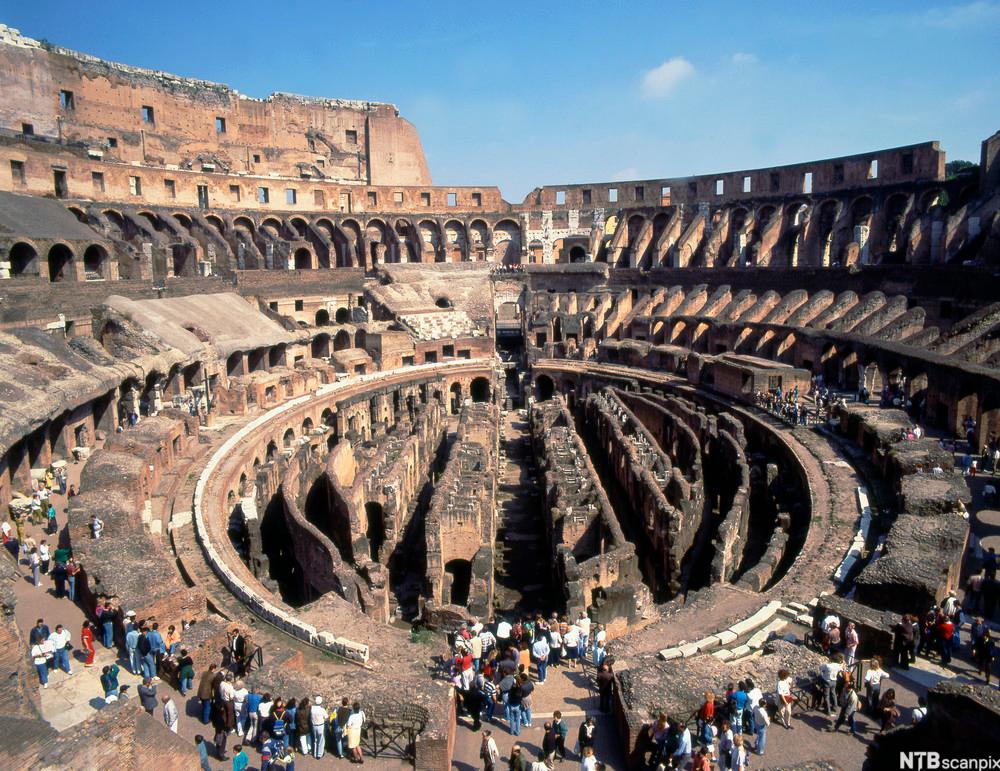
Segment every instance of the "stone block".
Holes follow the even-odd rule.
[[[665,661],[669,661],[677,658],[681,658],[683,655],[679,648],[674,647],[662,650],[659,653],[660,657]]]
[[[724,630],[719,632],[715,635],[718,639],[720,645],[727,645],[737,639],[738,635],[729,630]]]

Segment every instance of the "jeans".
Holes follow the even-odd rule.
[[[175,655],[180,648],[180,643],[173,643],[169,648],[167,653],[171,656]]]
[[[299,745],[302,755],[309,755],[311,752],[311,737],[310,733],[306,732],[299,735]]]
[[[319,759],[323,758],[325,747],[325,725],[313,725],[311,728],[313,743],[313,754],[314,758]]]
[[[508,708],[508,715],[510,731],[511,735],[517,736],[520,734],[521,718],[521,705],[518,704]]]
[[[494,714],[496,706],[496,701],[492,698],[488,698],[486,703],[485,718],[488,721],[492,721]]]
[[[102,622],[103,640],[104,647],[111,648],[113,644],[113,622],[109,621]]]
[[[546,660],[541,659],[537,661],[538,675],[538,682],[545,682],[548,663]]]
[[[766,743],[767,729],[767,725],[761,725],[757,727],[756,734],[756,744],[755,748],[758,755],[763,755],[765,750]],[[853,714],[852,716],[852,734],[853,732]]]
[[[201,709],[201,722],[206,725],[209,723],[211,714],[211,699],[200,699]]]
[[[343,744],[343,728],[336,724],[333,728],[332,733],[333,743],[337,757],[342,758],[344,757]]]
[[[581,635],[579,640],[578,651],[578,656],[581,660],[585,658],[588,648],[589,636]]]
[[[185,697],[188,691],[192,690],[193,686],[193,677],[181,678],[180,685],[181,695]]]
[[[526,704],[522,701],[521,714],[522,724],[530,727],[532,723],[532,709],[530,701]]]
[[[71,674],[71,670],[69,660],[69,652],[64,648],[55,650],[55,655],[54,668],[60,668],[68,674]]]
[[[143,676],[151,679],[156,676],[156,667],[154,653],[150,653],[141,657],[141,667]]]
[[[846,709],[842,709],[840,714],[835,724],[835,728],[838,729],[844,722],[848,723],[850,731],[852,735],[856,734],[856,712],[851,712],[850,714],[846,714]]]
[[[75,576],[69,576],[67,580],[68,582],[68,597],[71,602],[75,602],[76,586],[76,580]]]
[[[837,708],[836,683],[823,681],[823,688],[824,708],[827,713],[832,713]]]
[[[36,664],[35,666],[39,677],[39,681],[43,686],[47,685],[48,681],[48,666],[46,662],[41,664]]]

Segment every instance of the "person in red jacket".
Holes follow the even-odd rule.
[[[948,616],[942,613],[938,615],[936,627],[938,647],[942,665],[948,665],[951,660],[952,637],[954,636],[954,625]]]
[[[81,643],[86,654],[85,667],[93,667],[95,654],[94,642],[94,635],[92,626],[89,621],[84,621],[81,633]]]

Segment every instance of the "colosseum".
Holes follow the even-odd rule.
[[[999,618],[996,550],[1000,540],[1000,132],[983,140],[980,165],[951,174],[938,141],[796,164],[685,177],[539,187],[512,204],[493,186],[434,186],[417,129],[391,104],[276,93],[258,100],[222,85],[102,60],[0,27],[0,496],[4,510],[1,726],[10,769],[227,769],[240,744],[252,768],[339,768],[341,753],[385,769],[551,768],[555,757],[588,769],[743,768],[741,752],[765,751],[752,766],[809,769],[897,768],[901,752],[977,758],[996,751],[1000,698],[988,682]]]

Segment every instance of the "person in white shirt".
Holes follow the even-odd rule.
[[[579,648],[580,632],[579,627],[573,624],[567,630],[563,638],[563,643],[565,647],[568,666],[575,669],[577,659],[579,654]]]
[[[485,729],[482,734],[482,739],[480,751],[480,757],[483,761],[485,771],[495,771],[499,762],[501,757],[500,752],[495,741],[492,737],[492,733],[489,729]]]
[[[767,730],[771,722],[770,717],[766,708],[766,702],[762,695],[754,704],[755,705],[752,711],[756,735],[755,750],[758,755],[763,755],[766,744]]]
[[[606,630],[603,624],[597,626],[597,630],[594,636],[593,655],[594,664],[599,666],[601,662],[597,660],[599,644],[605,642],[607,635]]]
[[[239,736],[243,736],[246,713],[246,699],[249,693],[243,681],[241,680],[236,682],[233,691],[232,698],[236,722],[236,729]]]
[[[778,708],[778,714],[781,724],[787,729],[791,729],[791,706],[794,700],[792,692],[792,680],[788,669],[781,669],[778,673],[778,679],[776,687],[776,692]]]
[[[506,619],[502,619],[497,623],[496,634],[497,644],[499,649],[498,653],[502,656],[506,653],[506,649],[510,642],[510,638],[512,630],[512,626]]]
[[[838,708],[836,689],[837,676],[843,670],[843,658],[842,654],[836,654],[828,661],[821,665],[820,669],[820,673],[822,681],[824,700],[824,707],[827,714],[831,714]]]
[[[60,624],[55,627],[55,631],[50,634],[47,641],[52,645],[54,659],[53,664],[54,668],[62,669],[68,676],[72,674],[69,658],[69,651],[67,648],[71,640],[71,633]]]
[[[328,716],[328,712],[322,705],[323,701],[322,696],[316,695],[313,700],[313,704],[310,710],[310,724],[313,742],[313,757],[318,760],[322,758],[325,750],[325,729]]]
[[[53,652],[52,643],[47,639],[32,646],[30,653],[34,665],[38,673],[39,681],[43,688],[47,688],[48,682],[48,662],[53,656]]]
[[[352,762],[363,762],[362,752],[360,746],[362,728],[364,724],[366,716],[359,702],[355,701],[352,705],[352,711],[346,723],[348,746],[352,756]]]
[[[169,695],[163,695],[161,699],[163,706],[163,716],[164,722],[170,731],[176,734],[178,731],[178,724],[179,716],[177,708],[175,704]]]
[[[579,650],[578,656],[582,659],[587,654],[591,625],[591,621],[585,612],[581,611],[580,615],[576,622],[576,624],[580,631]]]
[[[864,683],[866,691],[866,700],[869,713],[873,716],[876,716],[878,703],[880,699],[881,683],[882,679],[889,677],[888,673],[882,668],[882,662],[881,657],[875,656],[871,661],[871,665],[864,677]]]

